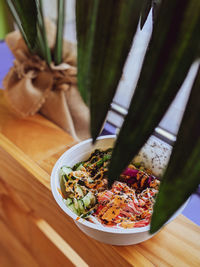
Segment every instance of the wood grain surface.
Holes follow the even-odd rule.
[[[200,228],[182,215],[169,224],[159,233],[149,240],[138,245],[126,246],[112,246],[100,243],[88,237],[79,230],[71,219],[56,205],[50,190],[50,174],[53,166],[60,155],[75,143],[71,136],[38,114],[25,119],[19,119],[10,111],[2,94],[0,94],[0,215],[0,266],[6,267],[15,266],[64,266],[100,266],[200,266]]]
[[[31,159],[38,161],[43,160],[58,152],[65,150],[76,143],[71,136],[64,132],[64,131],[54,124],[38,114],[29,117],[24,119],[16,117],[14,113],[9,108],[5,98],[4,99],[2,90],[0,90],[0,132],[5,136],[18,147],[23,150],[24,153],[32,158]]]

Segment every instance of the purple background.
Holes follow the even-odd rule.
[[[199,187],[196,193],[193,194],[186,208],[184,209],[183,214],[184,215],[194,222],[200,226],[200,187]],[[1,41],[0,44],[0,88],[3,88],[2,81],[4,77],[12,65],[13,60],[14,58],[11,53],[5,42]],[[107,123],[102,133],[104,135],[111,134],[115,134],[116,128],[111,125]]]
[[[13,60],[14,58],[12,54],[9,49],[5,43],[6,42],[0,41],[0,88],[2,88],[3,87],[2,82],[2,81],[4,77],[5,76],[12,65]]]

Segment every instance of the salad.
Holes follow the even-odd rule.
[[[150,222],[156,195],[157,195],[160,182],[159,179],[154,176],[151,171],[140,164],[131,163],[114,183],[111,189],[108,188],[107,173],[108,175],[108,166],[111,158],[112,150],[111,148],[103,151],[98,149],[95,150],[86,161],[80,162],[74,165],[73,168],[66,166],[61,167],[60,172],[60,192],[67,207],[81,218],[84,218],[92,222],[100,223],[104,226],[130,228],[147,226]]]

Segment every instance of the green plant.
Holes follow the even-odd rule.
[[[60,64],[62,61],[62,51],[63,35],[64,17],[65,15],[64,10],[65,0],[58,0],[57,3],[58,9],[57,30],[55,46],[54,50],[50,52],[50,48],[48,46],[46,34],[44,18],[43,13],[42,0],[6,0],[8,6],[19,29],[28,47],[30,52],[38,55],[46,61],[49,66],[53,58],[56,64]]]
[[[199,34],[200,24],[200,0],[188,0],[136,1],[108,1],[100,0],[93,1],[85,0],[84,5],[85,10],[90,10],[90,20],[82,7],[82,1],[76,1],[77,9],[78,61],[79,65],[78,80],[83,95],[89,95],[89,100],[91,116],[91,133],[94,141],[100,132],[122,73],[122,67],[126,59],[140,15],[142,9],[142,27],[152,4],[154,5],[154,23],[153,32],[143,65],[138,83],[126,117],[121,129],[115,145],[109,170],[109,180],[110,186],[147,140],[157,126],[183,82],[192,63],[200,57],[200,38]],[[191,91],[195,92],[196,98],[191,96],[168,167],[163,179],[155,207],[151,225],[151,233],[156,232],[194,191],[200,181],[198,174],[200,170],[199,157],[200,147],[199,138],[198,105],[198,93],[196,88],[198,84],[198,77]],[[187,124],[192,126],[188,135],[187,131]],[[87,43],[91,44],[88,49],[84,49]],[[188,116],[194,119],[190,122]],[[185,167],[181,166],[184,161]]]
[[[122,74],[122,70],[128,54],[138,23],[143,27],[149,11],[153,5],[153,31],[149,46],[143,64],[139,80],[126,117],[116,142],[113,153],[109,173],[109,184],[111,185],[151,135],[163,116],[184,80],[192,63],[200,57],[200,39],[199,35],[200,23],[200,0],[142,0],[76,0],[76,18],[78,49],[78,84],[81,95],[90,108],[91,120],[91,133],[94,142],[101,131],[118,84]],[[168,167],[164,175],[155,207],[151,225],[151,233],[156,232],[194,191],[200,181],[198,174],[200,173],[200,165],[198,161],[200,154],[200,126],[198,118],[199,110],[198,102],[199,98],[200,75],[199,70],[193,86],[192,91],[182,122]],[[50,64],[52,57],[56,64],[61,63],[64,13],[63,8],[65,1],[58,1],[57,41],[52,55],[47,45],[42,8],[42,1],[36,0],[26,0],[20,1],[6,0],[30,51],[38,54]]]

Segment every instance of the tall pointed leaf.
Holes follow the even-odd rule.
[[[173,150],[172,156],[171,156],[168,167],[163,177],[159,192],[154,206],[154,210],[151,223],[151,233],[156,232],[173,214],[188,198],[195,190],[198,186],[200,182],[200,134],[200,125],[199,121],[200,107],[199,103],[200,95],[200,67],[190,95],[188,103],[182,122],[177,138],[177,141]]]
[[[79,71],[80,75],[85,82],[83,90],[88,90],[90,97],[91,125],[91,133],[94,140],[95,140],[99,133],[105,120],[109,108],[117,87],[117,85],[122,74],[122,69],[128,53],[138,24],[142,3],[144,1],[138,0],[129,0],[125,1],[121,0],[97,0],[93,1],[86,1],[88,4],[89,10],[92,10],[91,23],[91,29],[87,31],[89,39],[83,38],[83,42],[79,42],[79,52],[82,45],[84,46],[88,44],[90,48],[85,50],[85,54],[79,62]],[[88,11],[83,15],[85,8],[81,11],[80,6],[82,1],[77,1],[77,5],[80,17],[84,20],[83,16],[88,15]],[[78,34],[78,39],[79,41],[82,28],[79,21]],[[87,23],[83,22],[84,31]],[[84,19],[88,20],[88,16]]]
[[[159,9],[160,9],[160,5],[162,0],[153,0],[152,11],[152,17],[153,23],[154,23],[158,15]]]
[[[147,19],[147,18],[152,6],[152,1],[154,0],[144,0],[144,1],[141,14],[140,25],[140,29],[142,29]]]
[[[45,59],[49,65],[51,61],[51,55],[50,50],[48,46],[45,27],[43,15],[42,4],[42,0],[20,0],[22,1],[16,0],[6,0],[11,12],[20,31],[22,36],[26,43],[28,48],[31,53],[35,53]]]
[[[121,172],[128,164],[153,132],[155,127],[157,126],[180,87],[192,63],[197,56],[197,52],[200,45],[199,31],[200,27],[200,0],[180,0],[174,1],[162,0],[158,17],[154,25],[154,29],[149,49],[146,55],[141,73],[135,93],[131,102],[128,114],[126,117],[115,146],[110,166],[109,177],[109,181],[110,185],[118,177]]]
[[[13,16],[25,41],[30,51],[34,51],[36,42],[37,34],[37,10],[36,1],[34,0],[6,0],[7,4],[8,5]]]
[[[65,0],[58,0],[57,3],[57,26],[56,41],[54,53],[54,60],[57,65],[61,63],[62,61],[62,55],[63,37],[64,26],[65,12]]]
[[[154,23],[157,17],[159,11],[160,5],[162,0],[144,0],[143,8],[142,8],[140,24],[140,29],[142,30],[143,27],[146,21],[148,16],[151,9],[152,7],[152,22]]]
[[[89,67],[91,60],[92,45],[93,41],[93,40],[89,37],[94,35],[95,26],[93,22],[94,19],[96,15],[96,11],[98,6],[98,1],[85,0],[83,1],[76,1],[76,29],[77,33],[78,51],[78,87],[82,97],[87,104],[88,104],[90,97],[88,85]]]
[[[36,45],[37,45],[36,49],[40,56],[42,56],[46,61],[49,65],[51,62],[51,52],[49,47],[48,46],[47,38],[46,33],[44,18],[43,13],[43,4],[42,0],[36,0],[37,5],[38,9],[38,13],[37,28],[37,37],[38,37],[36,41]]]

